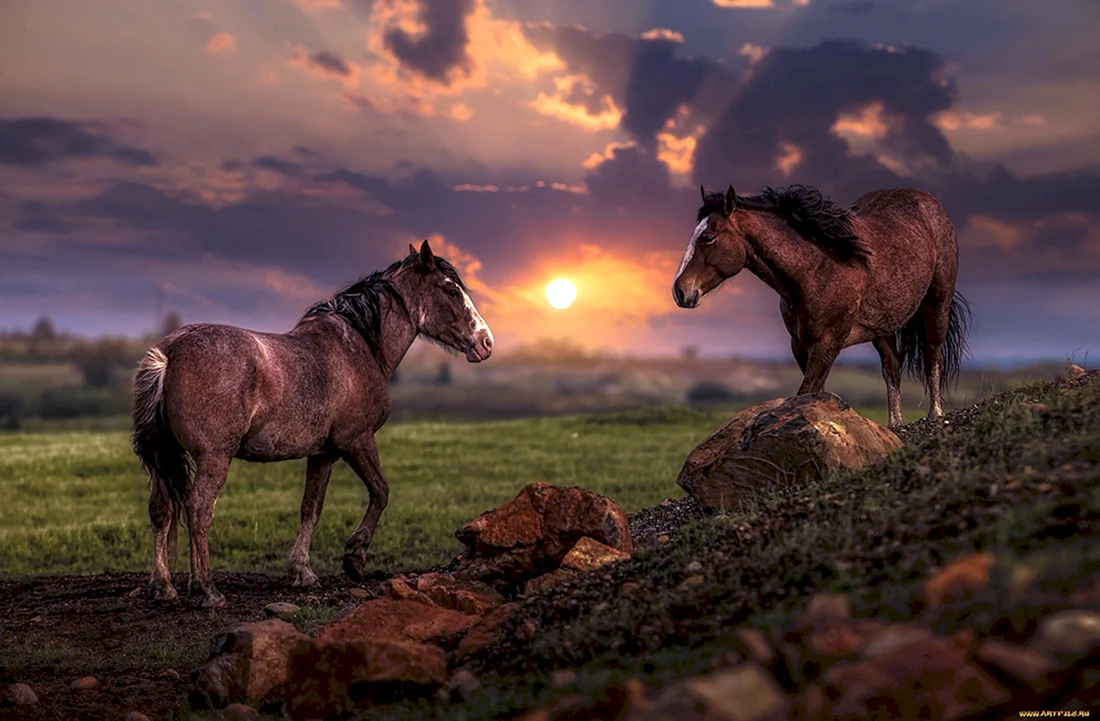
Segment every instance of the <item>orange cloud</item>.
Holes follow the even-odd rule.
[[[622,114],[610,96],[604,95],[602,99],[603,109],[598,113],[594,113],[584,105],[569,102],[568,97],[576,92],[578,85],[588,93],[596,92],[588,78],[580,75],[568,75],[553,79],[557,91],[552,95],[540,92],[537,98],[528,105],[541,114],[553,117],[590,132],[615,128],[620,124]]]
[[[683,43],[685,39],[683,35],[677,31],[665,28],[654,28],[647,31],[641,35],[641,39],[652,40],[657,40],[657,39],[670,41],[678,43]]]
[[[490,184],[486,185],[480,185],[465,183],[453,187],[454,192],[490,192],[494,193],[499,191],[498,186]]]
[[[332,10],[340,8],[341,4],[340,0],[291,0],[302,9],[307,11],[326,10]]]
[[[962,129],[989,130],[999,126],[1002,119],[1002,113],[998,111],[985,114],[977,114],[969,112],[945,111],[933,116],[933,123],[944,132],[950,132]],[[1033,122],[1024,124],[1033,124],[1035,116],[1029,114],[1028,118]]]
[[[764,47],[746,42],[737,53],[750,59],[750,64],[755,65],[767,54],[768,50]]]
[[[449,115],[451,118],[459,122],[464,122],[470,120],[474,114],[473,110],[466,104],[459,103],[454,105],[450,108]]]
[[[415,38],[426,30],[419,20],[420,4],[415,0],[392,0],[375,3],[368,21],[367,51],[380,60],[366,68],[365,75],[378,89],[378,107],[383,112],[396,112],[407,106],[411,99],[418,104],[432,104],[439,96],[458,95],[468,90],[494,85],[497,92],[502,84],[534,80],[543,73],[564,70],[564,63],[552,52],[541,52],[526,39],[519,22],[494,17],[484,0],[477,0],[473,11],[467,18],[469,64],[467,68],[454,71],[444,83],[404,69],[385,43],[386,32],[396,27]]]
[[[713,0],[714,4],[720,7],[729,8],[770,8],[775,6],[773,0]]]
[[[1027,239],[1019,226],[1002,222],[986,215],[974,215],[969,218],[967,240],[968,245],[972,247],[994,247],[1006,253],[1012,253],[1023,245]]]
[[[223,32],[219,32],[212,36],[208,41],[205,47],[205,52],[214,55],[225,55],[234,54],[237,48],[236,43],[236,39],[233,35]]]
[[[697,143],[697,137],[693,135],[679,137],[667,132],[657,134],[658,147],[657,154],[657,159],[666,164],[671,173],[685,175],[691,173],[693,166],[693,156]]]
[[[606,161],[611,159],[613,153],[616,149],[620,149],[634,147],[634,143],[611,142],[605,148],[604,153],[592,153],[581,165],[587,169],[594,169]]]
[[[854,135],[881,139],[886,133],[887,125],[884,115],[884,105],[877,101],[867,105],[857,114],[845,114],[839,115],[831,129],[836,135]]]
[[[801,150],[795,145],[788,143],[782,143],[783,154],[776,159],[776,168],[785,175],[789,175],[800,163],[803,156]]]

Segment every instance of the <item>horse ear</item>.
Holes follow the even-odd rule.
[[[427,239],[425,239],[422,244],[419,253],[420,261],[425,267],[430,268],[434,266],[434,257]]]
[[[701,197],[703,202],[705,203],[706,201],[706,192],[704,187],[701,183],[700,187]]]
[[[409,245],[409,255],[414,255],[418,252],[415,247],[411,242]]]
[[[737,199],[735,191],[732,185],[730,185],[727,190],[724,199],[724,208],[726,215],[732,214],[736,207],[736,201]]]

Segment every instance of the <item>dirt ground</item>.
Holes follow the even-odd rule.
[[[293,589],[287,579],[259,574],[216,573],[217,585],[230,602],[226,609],[201,609],[201,595],[185,599],[176,608],[153,602],[144,592],[146,574],[126,573],[42,578],[25,581],[0,581],[0,685],[17,682],[29,685],[39,697],[38,705],[0,707],[0,718],[13,720],[122,720],[129,711],[140,711],[154,721],[176,718],[187,703],[188,674],[206,658],[213,638],[234,624],[263,617],[262,607],[276,601],[288,601],[307,609],[332,614],[355,601],[350,590],[362,587],[372,594],[378,583],[357,585],[340,576],[322,577],[319,589]],[[70,688],[74,680],[89,675],[96,676],[99,685],[86,691]],[[182,592],[186,587],[186,574],[177,574],[173,581]]]

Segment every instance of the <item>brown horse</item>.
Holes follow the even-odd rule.
[[[958,267],[956,232],[944,208],[928,193],[913,189],[876,190],[861,197],[848,209],[841,208],[810,187],[796,185],[777,191],[767,188],[758,196],[738,197],[731,185],[724,194],[701,191],[703,199],[694,231],[673,284],[673,298],[681,308],[696,308],[702,297],[746,267],[780,295],[782,317],[790,335],[793,354],[804,376],[798,394],[821,392],[836,357],[843,348],[870,341],[879,354],[886,385],[890,427],[902,424],[900,389],[902,369],[924,379],[930,399],[929,417],[942,416],[941,380],[955,381],[965,352],[970,313],[966,300],[955,289]]]
[[[361,579],[367,550],[388,499],[388,487],[379,464],[375,435],[390,414],[389,378],[418,335],[465,355],[471,363],[486,360],[492,352],[493,334],[475,308],[458,273],[448,261],[433,254],[426,240],[418,251],[411,246],[408,257],[357,282],[327,301],[312,306],[288,334],[267,334],[221,325],[190,325],[173,332],[152,348],[141,362],[134,378],[133,447],[151,481],[149,508],[153,539],[152,587],[156,598],[172,599],[178,596],[171,583],[169,563],[180,514],[185,514],[190,536],[190,581],[201,586],[207,607],[225,605],[225,598],[213,585],[209,564],[208,535],[217,497],[225,483],[232,458],[264,462],[308,457],[300,532],[290,554],[289,569],[296,585],[313,585],[317,578],[310,567],[309,550],[333,465],[340,458],[348,463],[368,489],[371,504],[347,542],[343,566],[350,578]]]

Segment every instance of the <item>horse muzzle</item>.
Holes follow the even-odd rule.
[[[466,358],[468,362],[475,363],[483,362],[491,356],[494,340],[491,333],[486,332],[477,338],[466,353]]]
[[[673,288],[673,296],[677,305],[682,308],[692,309],[698,307],[700,300],[700,293],[698,289],[693,290],[690,294],[686,292],[677,284]]]

